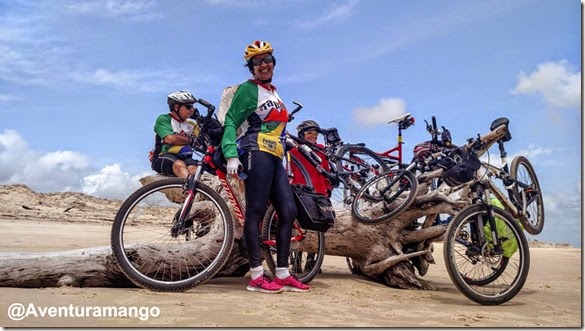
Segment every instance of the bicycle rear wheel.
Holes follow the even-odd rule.
[[[295,276],[303,283],[309,283],[319,272],[323,263],[325,247],[325,237],[323,232],[306,230],[295,226],[292,234],[292,238],[304,236],[303,240],[292,240],[289,259],[289,269],[291,274]],[[275,243],[278,223],[278,218],[274,207],[270,206],[265,215],[262,225],[261,235],[263,256],[271,272],[275,275],[276,267],[277,253],[275,244],[267,244],[267,242]]]
[[[325,238],[324,233],[316,231],[304,230],[297,226],[293,228],[291,247],[289,259],[289,267],[291,274],[296,276],[301,282],[306,283],[310,282],[319,272],[323,263],[325,247]],[[278,223],[278,217],[273,206],[270,205],[265,214],[262,224],[261,231],[262,253],[265,261],[274,276],[276,269],[276,231]],[[291,165],[298,168],[303,177],[304,182],[308,186],[312,187],[312,181],[307,171],[299,160],[290,154]],[[298,221],[294,221],[298,226]]]
[[[364,185],[358,192],[352,204],[352,212],[355,218],[359,221],[366,224],[377,224],[388,220],[410,207],[415,200],[418,182],[415,176],[410,171],[399,169],[393,169],[374,177]],[[366,194],[368,198],[363,198]]]
[[[452,219],[445,235],[444,248],[443,252],[447,270],[451,279],[460,292],[473,301],[485,305],[498,305],[508,301],[517,295],[522,288],[528,276],[530,261],[529,247],[522,229],[515,219],[507,211],[493,206],[493,213],[497,221],[497,233],[502,242],[502,252],[495,251],[488,219],[486,206],[482,204],[476,204],[465,208]]]
[[[542,193],[534,168],[526,157],[522,156],[515,156],[511,163],[510,172],[510,178],[518,181],[512,190],[513,199],[517,202],[520,208],[525,207],[526,213],[519,213],[518,217],[522,223],[526,231],[532,235],[537,235],[541,233],[543,229],[545,219]]]
[[[357,194],[357,193],[367,181],[379,174],[390,170],[390,166],[377,154],[365,146],[357,144],[347,144],[349,145],[344,145],[335,153],[335,165],[338,173],[350,172],[345,178],[353,195]],[[368,199],[369,197],[367,193],[362,197]]]
[[[223,266],[230,254],[233,243],[234,224],[227,205],[217,192],[202,183],[198,183],[190,204],[186,205],[187,195],[183,188],[185,180],[181,178],[171,178],[154,182],[137,190],[122,204],[116,216],[112,227],[111,242],[114,259],[122,271],[135,285],[157,291],[184,291],[204,282],[213,277]],[[189,210],[184,228],[178,230],[173,228],[183,207]]]

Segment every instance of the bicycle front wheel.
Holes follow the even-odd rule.
[[[217,192],[202,183],[198,183],[192,199],[187,199],[187,194],[183,187],[185,181],[181,178],[171,178],[154,182],[137,190],[122,204],[116,216],[112,227],[111,242],[114,259],[122,271],[135,285],[157,291],[184,291],[204,282],[213,277],[223,266],[230,254],[233,243],[234,225],[227,205]],[[189,209],[183,228],[177,228],[176,224],[183,208]]]
[[[345,178],[353,195],[357,193],[367,181],[379,174],[390,170],[390,166],[379,156],[374,152],[368,148],[362,145],[358,145],[348,144],[341,147],[335,154],[335,165],[339,174],[346,173]],[[363,198],[370,198],[366,193]]]
[[[518,217],[522,223],[526,231],[532,235],[537,235],[541,233],[543,229],[545,219],[542,193],[534,168],[526,157],[522,156],[517,156],[511,161],[510,176],[512,179],[517,181],[512,190],[513,198],[518,204],[518,207],[526,211],[519,213]]]
[[[521,227],[511,214],[500,208],[493,207],[493,213],[496,220],[497,234],[501,241],[502,251],[495,251],[491,228],[488,222],[488,216],[486,206],[482,204],[476,204],[465,208],[453,218],[449,224],[445,237],[443,254],[447,270],[451,279],[460,292],[473,301],[485,305],[497,305],[507,302],[518,294],[526,281],[529,272],[530,258],[528,243]]]
[[[374,177],[364,185],[358,192],[352,204],[352,212],[355,218],[359,221],[366,224],[376,224],[386,221],[402,212],[412,205],[415,199],[418,182],[415,176],[410,171],[399,169],[394,169]],[[367,194],[368,198],[364,198]]]

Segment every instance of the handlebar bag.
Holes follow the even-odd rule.
[[[327,196],[315,192],[313,188],[302,185],[295,185],[292,187],[297,209],[297,218],[301,227],[308,230],[325,232],[334,225],[334,221],[335,217],[332,204],[330,200]]]

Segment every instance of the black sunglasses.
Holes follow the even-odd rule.
[[[269,55],[263,58],[252,58],[251,61],[252,65],[257,66],[261,65],[262,63],[263,62],[267,64],[275,62],[274,61],[274,57],[271,55]]]
[[[183,106],[189,110],[193,109],[195,107],[191,104],[186,104]]]

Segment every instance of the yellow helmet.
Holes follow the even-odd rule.
[[[253,57],[260,54],[268,53],[272,53],[273,49],[270,43],[269,42],[256,40],[248,45],[245,49],[244,53],[244,57],[246,61],[248,61]]]

